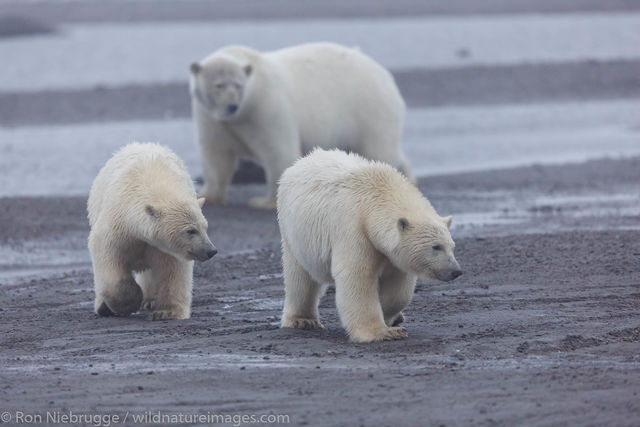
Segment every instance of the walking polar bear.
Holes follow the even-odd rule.
[[[406,329],[395,326],[403,320],[402,311],[409,303],[414,291],[417,276],[449,281],[461,275],[460,267],[454,256],[454,243],[449,233],[452,217],[441,218],[418,189],[389,165],[368,161],[355,154],[347,154],[339,150],[328,151],[317,149],[285,171],[280,180],[277,201],[277,212],[282,241],[282,257],[285,288],[285,299],[281,327],[309,329],[322,328],[318,315],[318,305],[324,283],[335,282],[337,308],[342,324],[353,342],[367,342],[407,337]]]
[[[90,224],[89,247],[93,264],[95,292],[95,312],[102,316],[131,314],[142,308],[152,310],[151,320],[190,318],[193,260],[203,261],[211,258],[217,252],[207,235],[207,222],[201,211],[204,199],[197,199],[193,184],[183,162],[168,148],[155,144],[132,143],[119,150],[103,167],[93,183],[88,201],[88,215]]]
[[[231,46],[220,49],[201,61],[191,64],[190,90],[202,161],[204,185],[201,195],[213,202],[225,203],[227,189],[235,170],[238,158],[250,158],[264,167],[269,194],[249,200],[250,207],[274,209],[278,179],[284,170],[315,147],[340,148],[358,153],[367,158],[387,162],[412,179],[410,168],[400,148],[405,109],[404,102],[391,74],[376,62],[358,50],[330,43],[312,43],[264,53],[243,46]]]

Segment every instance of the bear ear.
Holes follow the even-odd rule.
[[[202,68],[200,64],[197,62],[193,62],[190,66],[190,70],[194,75],[199,73],[200,72]]]
[[[444,222],[448,229],[450,229],[452,222],[453,217],[451,215],[443,218],[442,218]]]
[[[145,212],[150,216],[155,219],[159,219],[161,216],[161,214],[159,210],[150,205],[146,205],[145,208]]]
[[[398,221],[398,227],[400,231],[406,231],[409,227],[409,223],[407,219],[405,218],[400,218]]]
[[[247,65],[244,67],[244,71],[247,76],[250,76],[252,72],[252,67],[251,65]]]
[[[201,208],[204,206],[206,199],[203,197],[201,197],[197,199],[200,209]]]

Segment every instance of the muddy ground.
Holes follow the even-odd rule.
[[[602,160],[579,165],[534,167],[422,179],[421,187],[442,215],[453,214],[457,257],[466,273],[452,283],[421,282],[406,313],[407,340],[363,345],[350,344],[339,324],[331,288],[320,305],[324,331],[280,330],[278,325],[283,295],[278,232],[274,214],[244,208],[247,195],[261,192],[261,186],[234,186],[229,207],[206,207],[212,239],[221,251],[213,260],[196,266],[192,319],[185,321],[149,322],[142,313],[126,318],[98,318],[92,311],[92,275],[85,243],[88,232],[84,198],[12,198],[0,200],[0,248],[3,259],[0,271],[0,410],[15,418],[17,410],[35,415],[57,410],[96,414],[141,414],[148,410],[179,414],[287,414],[292,425],[640,425],[640,223],[638,191],[640,159]]]

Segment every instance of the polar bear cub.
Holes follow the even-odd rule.
[[[228,186],[232,178],[239,157],[252,159],[264,168],[268,187],[267,196],[251,199],[249,203],[252,207],[274,209],[278,181],[284,170],[315,147],[338,148],[359,153],[369,159],[384,161],[397,168],[411,179],[411,170],[400,148],[405,111],[405,105],[391,73],[359,50],[330,43],[312,43],[264,53],[242,46],[224,47],[201,61],[191,64],[190,88],[193,116],[197,129],[205,186],[200,194],[212,202],[225,203]]]
[[[449,281],[461,275],[460,267],[454,256],[454,242],[449,233],[452,217],[442,218],[415,186],[389,165],[366,160],[355,154],[317,149],[285,171],[280,180],[277,200],[278,218],[282,239],[282,257],[285,287],[285,299],[281,327],[309,329],[322,328],[318,315],[318,305],[324,283],[335,282],[337,308],[342,324],[353,342],[367,342],[407,337],[406,329],[395,326],[403,320],[401,312],[409,303],[414,291],[417,276]]]
[[[88,201],[88,215],[90,224],[89,247],[93,263],[95,291],[95,312],[100,315],[128,315],[142,308],[151,310],[150,318],[154,320],[167,319],[185,319],[190,317],[193,260],[205,261],[215,255],[217,251],[207,235],[207,222],[201,211],[205,199],[197,199],[193,184],[182,160],[166,147],[150,143],[132,143],[117,151],[100,171],[93,184]]]

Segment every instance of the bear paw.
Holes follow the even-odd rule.
[[[274,198],[268,197],[254,197],[249,200],[249,206],[253,208],[259,209],[272,210],[276,209],[276,202]]]
[[[174,309],[163,309],[159,310],[156,310],[150,313],[146,319],[154,321],[164,320],[185,319],[189,318],[188,314],[185,314],[182,310]]]
[[[408,331],[403,327],[387,327],[371,331],[356,332],[352,333],[350,338],[352,342],[363,343],[390,340],[404,339],[408,337]]]
[[[324,327],[319,320],[310,318],[293,318],[291,319],[283,319],[281,326],[281,328],[293,328],[309,330],[318,329],[324,329]]]
[[[206,190],[204,190],[198,194],[199,199],[201,197],[205,198],[207,204],[211,204],[224,205],[227,203],[226,197],[225,195],[221,195],[217,193],[210,192]]]

